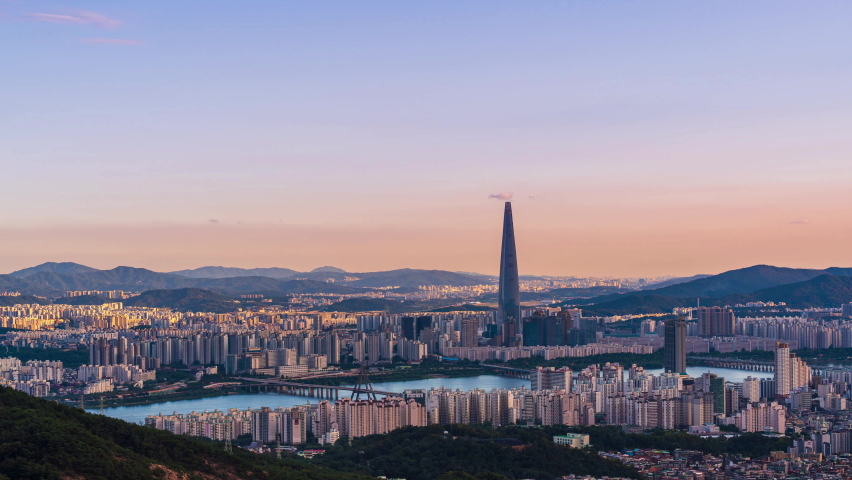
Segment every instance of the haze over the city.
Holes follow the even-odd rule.
[[[51,261],[73,261],[99,268],[128,265],[166,271],[212,265],[309,269],[327,264],[356,272],[407,267],[497,273],[503,201],[512,197],[521,274],[645,276],[714,273],[761,263],[794,267],[852,266],[851,170],[852,78],[852,4],[821,1],[819,10],[797,2],[700,3],[667,1],[650,3],[392,2],[212,2],[124,3],[100,1],[0,1],[0,38],[4,68],[0,80],[0,150],[3,184],[0,194],[0,273]]]

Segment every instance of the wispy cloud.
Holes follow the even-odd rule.
[[[100,38],[93,38],[89,39],[82,39],[79,41],[83,43],[94,44],[124,45],[129,45],[133,46],[144,45],[144,42],[140,40],[128,39],[122,39]]]
[[[793,220],[795,221],[791,221],[790,224],[801,225],[807,224],[810,223],[809,220]]]
[[[88,11],[79,11],[72,14],[36,13],[30,13],[26,15],[30,19],[41,22],[61,24],[92,25],[108,29],[118,28],[122,24],[120,21],[99,13]]]
[[[221,222],[217,219],[210,219],[209,218],[208,223],[215,224],[217,224]]]
[[[512,199],[513,195],[513,193],[509,192],[500,192],[502,193],[491,194],[487,197],[490,199],[495,199],[507,201]]]

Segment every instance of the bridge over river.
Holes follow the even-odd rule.
[[[706,357],[696,356],[687,356],[687,362],[693,361],[692,365],[695,366],[695,361],[699,361],[701,365],[723,368],[737,369],[741,370],[765,372],[774,372],[775,368],[774,362],[748,360],[744,360],[735,358]]]
[[[281,380],[275,380],[239,377],[240,380],[251,382],[253,383],[238,385],[230,385],[229,388],[233,388],[244,389],[249,392],[276,392],[281,394],[305,396],[332,399],[339,399],[340,392],[344,392],[353,394],[357,393],[368,394],[373,393],[380,395],[398,397],[402,397],[403,393],[378,390],[369,387],[339,386],[334,386],[302,383],[293,381]]]
[[[486,364],[479,365],[484,368],[488,368],[494,370],[497,374],[510,377],[530,379],[532,370]]]

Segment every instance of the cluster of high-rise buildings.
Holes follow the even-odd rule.
[[[108,291],[90,290],[76,290],[74,291],[67,291],[65,296],[69,298],[84,296],[97,296],[109,299],[123,299],[140,294],[138,293],[127,292],[119,290]]]
[[[50,392],[51,383],[57,383],[62,381],[64,371],[62,362],[29,360],[25,365],[18,358],[12,357],[0,358],[0,386],[8,387],[24,392],[33,396],[41,397],[48,396]]]
[[[147,381],[155,380],[156,372],[152,370],[146,371],[134,365],[112,365],[108,366],[92,365],[82,365],[76,369],[64,368],[63,363],[59,361],[41,361],[31,360],[23,364],[17,357],[0,358],[0,385],[12,388],[29,394],[33,396],[44,397],[51,395],[51,388],[63,384],[75,385],[78,393],[86,394],[112,392],[115,386],[121,384],[141,386]]]
[[[354,438],[377,434],[384,434],[403,426],[427,426],[426,406],[412,399],[389,397],[375,400],[356,400],[345,398],[333,403],[325,400],[318,403],[288,408],[267,408],[242,410],[230,409],[226,412],[219,411],[198,413],[148,416],[146,420],[146,425],[180,434],[205,437],[217,440],[234,439],[241,435],[251,434],[254,441],[262,443],[279,443],[291,445],[306,443],[309,433],[314,436],[322,443],[334,443],[340,438]]]
[[[743,383],[731,383],[710,372],[694,378],[678,371],[653,375],[637,365],[626,368],[618,363],[594,364],[576,373],[568,368],[539,367],[531,372],[531,388],[462,390],[442,388],[405,391],[400,398],[388,397],[376,400],[354,400],[345,398],[337,402],[323,400],[317,404],[288,408],[150,416],[146,423],[161,429],[220,439],[225,435],[234,437],[250,432],[257,442],[301,443],[308,433],[325,441],[379,434],[407,425],[490,423],[497,426],[516,424],[571,425],[591,425],[602,423],[643,430],[657,428],[670,429],[701,428],[709,424],[734,426],[745,432],[786,433],[790,411],[808,410],[804,402],[817,392],[827,408],[845,409],[845,403],[836,400],[849,397],[848,384],[813,377],[810,368],[790,353],[786,345],[778,344],[775,379],[747,378]]]

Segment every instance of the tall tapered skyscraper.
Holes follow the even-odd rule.
[[[511,203],[506,201],[505,205],[499,280],[498,293],[498,321],[501,327],[501,345],[510,346],[515,342],[521,320],[521,312],[518,269]]]
[[[681,373],[685,373],[686,369],[686,320],[682,317],[666,320],[664,324],[664,366],[666,372]]]

